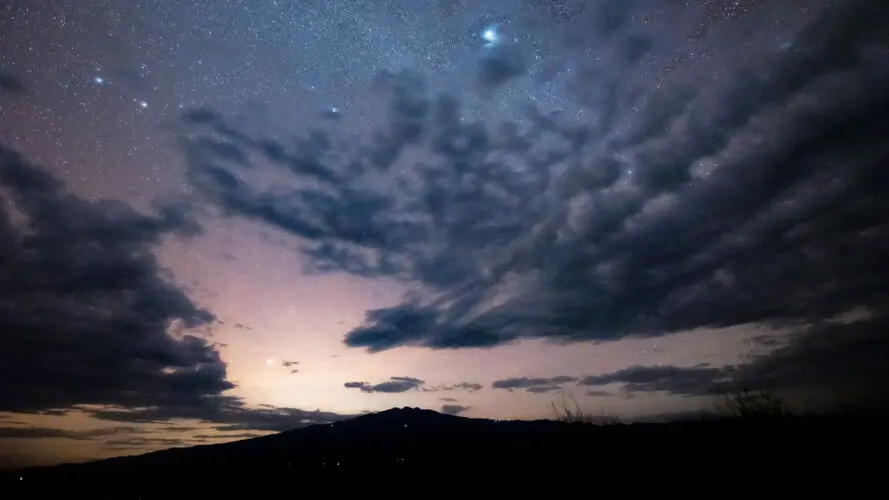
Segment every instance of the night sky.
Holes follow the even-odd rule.
[[[710,409],[721,394],[743,387],[773,390],[802,411],[863,411],[886,407],[889,247],[889,31],[886,2],[861,0],[530,0],[62,1],[9,1],[0,8],[0,466],[80,460],[253,436],[398,406],[417,406],[477,418],[550,418],[553,403],[572,398],[589,411],[633,419],[677,418]]]

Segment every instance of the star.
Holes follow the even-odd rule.
[[[103,85],[106,81],[103,77],[99,76],[97,76],[93,78],[93,82],[98,85]]]
[[[499,40],[499,35],[495,27],[492,26],[485,29],[481,34],[482,38],[486,43],[491,44],[495,43]]]

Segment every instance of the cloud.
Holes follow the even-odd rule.
[[[345,344],[377,352],[406,345],[436,349],[491,348],[531,337],[563,342],[620,340],[629,337],[658,336],[701,327],[724,327],[754,323],[804,326],[858,308],[877,310],[887,306],[882,284],[889,280],[885,254],[889,244],[889,146],[885,142],[889,73],[880,56],[889,36],[881,19],[887,8],[874,2],[852,1],[813,15],[787,46],[757,41],[758,57],[748,54],[730,67],[691,63],[647,79],[632,72],[631,56],[609,76],[591,66],[577,70],[572,85],[580,107],[591,111],[587,122],[529,107],[522,121],[486,123],[460,120],[462,102],[451,94],[432,95],[418,74],[386,74],[376,84],[391,104],[366,143],[341,147],[347,134],[332,126],[300,138],[295,145],[245,133],[213,110],[194,110],[186,116],[192,132],[234,145],[238,153],[193,138],[184,140],[191,181],[202,200],[221,209],[221,214],[258,220],[296,237],[315,272],[342,271],[362,276],[387,276],[409,284],[412,291],[401,304],[368,312],[365,323],[347,334]],[[598,27],[596,43],[629,43],[621,33],[629,18],[623,7],[585,12]],[[266,189],[247,179],[247,171],[266,163],[293,175],[293,183]],[[593,43],[583,37],[579,26],[577,44]]]
[[[809,327],[770,352],[754,355],[749,364],[738,366],[737,386],[780,390],[791,395],[798,394],[804,399],[818,393],[818,401],[807,401],[803,403],[863,410],[889,410],[889,392],[882,381],[889,379],[889,368],[883,360],[889,356],[889,338],[885,335],[889,328],[889,316],[884,310],[877,313],[822,322]]]
[[[193,440],[185,438],[153,437],[134,436],[132,437],[125,437],[103,440],[103,446],[112,449],[120,451],[127,450],[133,450],[142,451],[146,449],[155,448],[163,449],[167,448],[176,447],[192,446],[201,442],[200,440]]]
[[[517,46],[510,44],[493,46],[480,61],[476,83],[481,91],[488,94],[509,81],[526,73],[527,67],[523,54]]]
[[[36,439],[59,438],[78,440],[96,440],[103,441],[107,439],[111,436],[124,435],[133,435],[150,434],[157,431],[128,426],[119,426],[77,431],[63,429],[53,428],[27,426],[9,426],[5,427],[0,427],[0,438]]]
[[[524,377],[499,380],[492,383],[492,388],[540,393],[563,389],[564,384],[572,382],[585,387],[613,387],[615,390],[593,389],[587,392],[587,396],[596,397],[633,396],[644,393],[662,393],[683,397],[724,396],[744,389],[773,391],[793,401],[798,410],[884,411],[889,409],[889,393],[883,381],[889,378],[889,368],[883,360],[889,357],[889,339],[885,334],[889,326],[889,314],[883,311],[872,313],[859,311],[810,325],[788,336],[769,334],[753,337],[753,341],[766,350],[756,350],[738,364],[714,366],[705,363],[689,366],[658,365],[654,366],[633,366],[608,373],[577,378],[573,377],[532,378]]]
[[[708,366],[701,365],[685,368],[673,366],[663,365],[661,366],[634,366],[608,374],[597,376],[589,376],[579,380],[578,385],[597,387],[615,384],[622,384],[627,392],[656,392],[661,391],[679,395],[707,395],[723,393],[730,388],[726,383],[733,371],[727,368],[712,368]]]
[[[344,388],[359,389],[363,392],[370,393],[402,393],[414,390],[419,390],[425,383],[425,381],[410,377],[392,377],[387,381],[372,385],[366,382],[345,382]]]
[[[64,439],[68,440],[100,443],[104,447],[116,450],[132,450],[147,451],[152,449],[167,448],[177,446],[191,446],[202,443],[206,440],[199,437],[177,436],[170,436],[169,430],[158,430],[133,427],[111,427],[78,431],[54,428],[23,426],[0,427],[0,439],[29,440]],[[231,439],[237,439],[238,435],[229,434],[216,437],[218,439],[226,438]],[[17,445],[13,442],[12,446],[14,450]]]
[[[425,392],[441,392],[461,390],[469,392],[476,392],[484,388],[481,384],[469,382],[464,382],[450,385],[444,384],[433,386],[426,386],[426,381],[410,377],[392,377],[387,381],[376,384],[371,384],[367,382],[345,382],[344,388],[357,389],[367,393],[402,393],[414,390]]]
[[[299,364],[299,362],[297,361],[282,361],[282,366],[287,367],[293,367]]]
[[[34,439],[61,438],[81,440],[91,439],[88,436],[78,432],[55,428],[25,427],[14,426],[12,427],[0,427],[0,438],[17,438]]]
[[[253,433],[235,433],[233,434],[199,434],[192,437],[196,440],[237,440],[250,439],[263,436],[265,434]]]
[[[258,408],[248,406],[240,399],[228,396],[214,398],[207,398],[199,404],[191,404],[180,406],[169,405],[161,407],[141,408],[130,408],[120,407],[116,408],[86,409],[81,410],[94,418],[107,421],[139,423],[162,423],[174,419],[185,419],[211,425],[215,430],[222,432],[243,431],[281,431],[319,424],[327,424],[350,418],[357,415],[340,414],[317,410],[313,411],[291,408],[284,408],[265,405]]]
[[[168,281],[151,250],[168,234],[192,235],[198,229],[176,205],[158,205],[155,215],[143,215],[120,202],[83,200],[67,192],[61,181],[0,144],[0,293],[5,297],[0,306],[0,371],[0,411],[37,411],[68,408],[77,404],[104,404],[146,406],[200,401],[234,387],[225,377],[225,366],[209,343],[189,332],[213,324],[214,314],[196,305],[180,288]],[[178,325],[181,333],[174,332],[169,325]]]
[[[246,438],[245,434],[199,435],[195,436],[179,435],[171,435],[169,431],[194,431],[190,428],[160,429],[150,429],[121,426],[78,431],[54,428],[23,426],[0,427],[0,439],[13,441],[3,441],[11,453],[7,458],[11,459],[7,465],[14,467],[29,465],[36,465],[40,462],[28,464],[28,448],[34,445],[30,440],[62,439],[81,442],[92,442],[108,450],[145,452],[165,448],[197,445],[210,440],[228,439],[229,440]],[[259,434],[250,434],[253,438]]]
[[[889,409],[889,392],[882,383],[889,375],[889,369],[884,361],[889,355],[889,341],[885,334],[889,325],[889,315],[883,313],[824,321],[792,336],[785,344],[776,347],[770,341],[771,351],[753,354],[748,362],[720,367],[698,365],[689,367],[663,366],[636,366],[603,375],[585,377],[579,381],[579,385],[591,386],[620,385],[625,393],[658,392],[684,396],[714,396],[727,394],[743,389],[774,391],[800,401],[801,405],[815,410],[840,409],[867,411]]]
[[[7,147],[0,144],[0,296],[0,381],[0,411],[55,415],[80,410],[102,420],[126,422],[160,422],[175,418],[192,419],[230,429],[279,430],[339,420],[345,415],[287,408],[252,408],[223,392],[236,387],[226,378],[226,367],[215,347],[202,337],[216,321],[213,313],[195,304],[179,286],[170,281],[152,253],[156,245],[169,236],[190,236],[200,232],[183,205],[157,203],[155,214],[145,215],[120,202],[83,200],[67,191],[61,181]],[[53,434],[42,430],[26,431],[6,430],[10,433]]]
[[[453,404],[444,404],[441,408],[441,413],[452,415],[457,415],[471,409],[469,406],[465,406]]]
[[[17,77],[0,69],[0,95],[5,93],[14,94],[21,94],[25,93],[27,89],[23,82]]]
[[[446,384],[424,389],[424,390],[432,392],[461,390],[469,392],[475,392],[480,391],[484,387],[478,383],[467,382],[457,383],[458,384],[448,385]]]
[[[505,389],[511,391],[518,389],[533,393],[543,393],[561,390],[563,385],[572,382],[577,382],[578,378],[567,376],[557,376],[549,378],[533,378],[523,377],[498,380],[492,383],[492,388],[497,389]]]

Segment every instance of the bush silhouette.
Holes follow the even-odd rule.
[[[559,406],[553,401],[551,404],[556,416],[556,420],[569,423],[581,423],[595,425],[614,425],[622,422],[618,416],[605,413],[595,414],[583,410],[578,402],[572,398],[570,405],[568,399],[564,397]]]
[[[781,398],[765,390],[755,391],[744,389],[739,392],[725,395],[724,400],[716,405],[716,411],[719,417],[737,419],[778,419],[793,415]]]

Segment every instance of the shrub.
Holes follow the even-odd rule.
[[[595,425],[613,425],[621,423],[620,417],[606,413],[594,414],[584,410],[574,398],[570,402],[564,398],[558,406],[555,401],[551,403],[557,420],[570,423],[581,423]]]
[[[722,402],[716,405],[717,414],[725,418],[760,419],[770,419],[787,417],[792,414],[780,397],[763,390],[754,392],[747,389],[733,394],[727,394]]]

